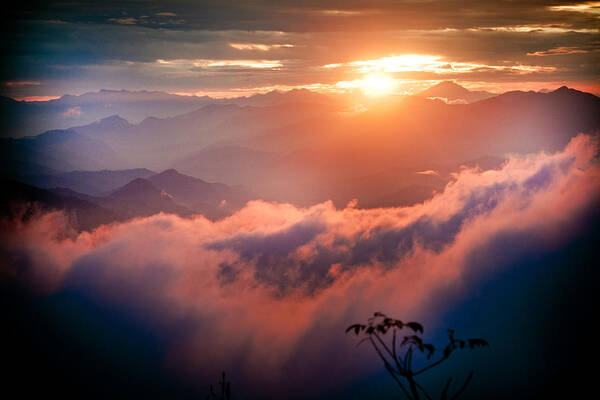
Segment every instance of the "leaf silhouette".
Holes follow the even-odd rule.
[[[358,335],[361,329],[364,329],[364,325],[358,324],[353,324],[346,329],[345,331],[346,335],[349,331],[354,330],[355,334]]]
[[[420,323],[416,322],[410,322],[406,323],[406,327],[407,326],[415,332],[420,332],[422,335],[424,331],[424,330],[423,326]]]
[[[470,348],[472,349],[478,347],[484,347],[489,346],[488,342],[486,340],[479,338],[472,338],[467,340]]]
[[[429,360],[435,351],[435,347],[431,344],[424,344],[423,347],[428,351],[427,358]]]

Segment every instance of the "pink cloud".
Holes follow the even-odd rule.
[[[320,368],[349,365],[357,361],[342,333],[345,326],[377,310],[392,310],[394,315],[434,323],[438,310],[428,306],[430,298],[444,290],[456,297],[465,291],[466,274],[493,274],[493,261],[475,265],[471,258],[484,259],[498,234],[528,234],[531,251],[544,251],[559,245],[579,233],[578,216],[595,205],[600,197],[600,168],[592,162],[598,148],[592,138],[581,135],[573,139],[564,151],[554,154],[534,154],[520,158],[512,156],[502,169],[485,171],[466,169],[457,172],[444,191],[423,204],[401,208],[359,209],[352,205],[337,210],[330,201],[302,209],[291,205],[254,201],[231,217],[214,223],[200,216],[188,219],[162,214],[98,228],[93,232],[74,233],[61,213],[48,213],[3,233],[1,274],[20,278],[42,291],[79,290],[112,306],[138,312],[162,330],[185,324],[185,330],[172,339],[165,363],[179,372],[194,374],[210,365],[226,368],[234,365],[249,387],[259,390],[292,374],[308,370],[318,357]],[[501,254],[508,259],[519,255],[506,248]],[[362,369],[343,375],[349,380]],[[374,368],[374,363],[366,362],[362,368]]]

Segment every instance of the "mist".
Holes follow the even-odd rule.
[[[41,299],[64,294],[76,295],[116,315],[124,315],[139,328],[131,333],[152,342],[157,367],[193,386],[207,387],[223,368],[233,377],[235,386],[247,398],[273,397],[300,398],[339,391],[351,382],[364,381],[380,370],[376,359],[365,349],[355,349],[355,338],[343,336],[345,327],[379,310],[403,319],[422,321],[428,328],[426,335],[435,338],[446,329],[441,320],[490,281],[526,258],[559,252],[590,229],[600,196],[600,170],[597,163],[597,138],[579,134],[560,152],[510,156],[501,168],[484,171],[467,167],[457,170],[445,188],[430,199],[414,206],[360,209],[360,199],[340,208],[328,201],[308,207],[256,200],[227,218],[213,222],[200,215],[185,218],[165,213],[101,226],[92,231],[76,231],[71,225],[72,217],[60,211],[40,213],[26,222],[3,221],[1,275],[3,282],[18,283]]]

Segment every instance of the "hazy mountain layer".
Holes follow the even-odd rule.
[[[390,98],[371,103],[366,111],[347,113],[344,102],[323,102],[320,95],[301,92],[256,96],[245,101],[261,99],[262,107],[231,104],[213,104],[170,118],[147,118],[139,124],[133,124],[116,115],[84,126],[52,131],[30,138],[2,140],[2,147],[9,170],[15,173],[14,165],[34,166],[62,171],[143,168],[158,170],[174,168],[202,181],[245,186],[260,198],[306,205],[331,199],[340,206],[355,198],[365,207],[419,200],[427,193],[442,189],[451,178],[449,173],[466,160],[477,160],[484,169],[490,160],[502,159],[506,154],[560,150],[578,133],[596,133],[600,128],[600,99],[593,95],[564,87],[549,93],[511,92],[469,104],[452,104],[420,97]],[[198,180],[177,186],[179,203],[194,208],[193,199]],[[447,83],[431,89],[449,88],[461,92],[466,89]],[[159,186],[169,187],[171,179],[163,179]],[[86,193],[101,194],[97,189],[84,188]],[[241,196],[241,200],[230,199],[237,206],[249,196]],[[215,206],[214,198],[199,202]]]

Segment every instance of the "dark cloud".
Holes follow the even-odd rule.
[[[57,20],[67,22],[106,23],[149,26],[155,28],[229,30],[234,29],[306,32],[321,31],[334,31],[361,30],[420,29],[495,27],[511,25],[552,24],[575,28],[590,27],[596,20],[594,14],[567,10],[555,11],[550,6],[584,3],[579,1],[548,2],[532,0],[528,1],[430,1],[426,2],[404,1],[331,1],[324,3],[320,1],[225,1],[221,2],[182,0],[157,2],[112,1],[100,3],[95,1],[61,2],[15,5],[8,15],[16,19],[47,20]]]

